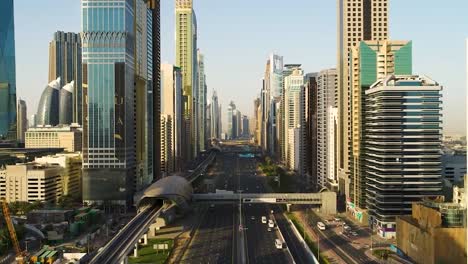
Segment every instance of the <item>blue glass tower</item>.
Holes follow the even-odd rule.
[[[105,2],[96,0],[82,0],[82,46],[83,138],[83,200],[90,203],[105,203],[130,205],[134,192],[152,182],[154,168],[159,168],[152,162],[157,150],[153,151],[153,107],[159,107],[159,103],[152,98],[153,91],[160,91],[155,85],[160,83],[158,77],[153,83],[154,72],[153,61],[153,56],[159,56],[159,52],[154,50],[153,39],[159,40],[159,35],[154,34],[153,29],[160,29],[154,26],[153,11],[160,7],[154,1],[134,0],[110,0]]]
[[[13,0],[2,0],[0,3],[0,138],[16,139],[16,91],[15,68],[15,50],[14,27],[14,11]]]

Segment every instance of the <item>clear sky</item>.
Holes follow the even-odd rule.
[[[285,63],[302,63],[305,72],[313,72],[336,66],[336,0],[298,0],[292,1],[270,0],[195,0],[195,10],[198,22],[198,46],[204,52],[209,98],[213,89],[217,89],[223,108],[223,115],[229,101],[233,99],[242,113],[253,116],[253,100],[260,90],[262,77],[268,53],[275,52],[284,56]],[[468,36],[468,0],[390,0],[390,38],[396,40],[413,40],[413,69],[415,73],[427,75],[444,85],[444,134],[463,134],[465,129],[465,40]],[[53,33],[58,30],[80,32],[80,0],[15,0],[15,11],[17,86],[18,97],[26,99],[28,106],[28,116],[36,111],[38,100],[48,80],[48,45]],[[162,61],[171,63],[175,62],[174,41],[174,0],[162,0],[161,21]]]

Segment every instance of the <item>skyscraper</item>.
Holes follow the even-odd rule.
[[[201,151],[205,150],[205,146],[207,137],[205,130],[206,117],[207,95],[207,88],[205,70],[205,66],[204,55],[198,49],[197,53],[198,69],[198,94],[197,99],[198,97],[198,119],[197,117],[198,124],[198,128],[199,134],[198,132],[199,150]]]
[[[318,191],[323,186],[322,181],[323,176],[318,174],[318,121],[318,108],[317,110],[318,102],[318,96],[317,73],[308,73],[305,77],[304,94],[305,102],[304,113],[305,117],[304,132],[305,136],[304,141],[304,170],[305,172],[303,176],[304,187],[308,190],[313,191]]]
[[[425,76],[401,75],[391,75],[378,81],[365,91],[365,118],[364,122],[366,131],[364,138],[364,163],[363,169],[367,179],[366,201],[371,223],[376,226],[380,235],[389,238],[395,236],[395,217],[401,215],[410,215],[412,203],[419,201],[425,197],[440,195],[442,190],[441,161],[442,130],[441,93],[442,87],[436,82]]]
[[[339,119],[338,134],[338,157],[337,162],[339,177],[342,182],[347,181],[350,172],[349,165],[350,157],[349,157],[351,141],[351,120],[350,116],[351,94],[351,88],[348,81],[350,61],[349,60],[351,48],[357,45],[363,40],[384,40],[388,38],[388,0],[337,0],[338,10],[337,20],[338,34],[337,52],[338,56],[337,66],[338,80],[338,115]],[[349,186],[345,186],[345,193],[349,193]]]
[[[338,191],[338,181],[335,163],[337,153],[336,150],[336,144],[337,115],[338,99],[337,74],[336,69],[327,69],[320,72],[317,77],[317,82],[318,86],[317,91],[317,145],[317,168],[317,172],[320,178],[320,186],[324,184],[331,190]],[[339,190],[344,190],[344,183],[341,189]]]
[[[228,106],[227,113],[227,135],[228,139],[234,139],[236,138],[237,128],[237,121],[235,117],[236,111],[236,106],[232,100]]]
[[[180,67],[182,71],[184,96],[186,96],[187,101],[184,107],[184,126],[185,130],[183,136],[189,139],[188,150],[185,156],[190,160],[194,158],[198,149],[197,134],[197,125],[194,106],[197,101],[198,82],[197,73],[197,26],[195,13],[193,9],[193,5],[192,0],[176,0],[176,66]]]
[[[242,136],[242,113],[238,110],[236,110],[236,115],[235,113],[236,121],[236,138],[238,138]]]
[[[26,102],[23,100],[19,99],[17,105],[17,138],[18,142],[23,143],[25,142],[25,133],[28,127],[27,113],[27,109]]]
[[[183,164],[182,165],[183,159],[182,154],[186,152],[182,150],[187,147],[181,135],[183,126],[183,99],[182,78],[181,69],[171,64],[161,64],[161,80],[162,85],[161,90],[161,124],[172,125],[168,128],[164,128],[166,134],[161,136],[161,140],[170,140],[171,142],[166,142],[166,150],[161,152],[162,154],[169,155],[172,161],[173,166],[165,166],[165,173],[171,173],[177,171],[182,168]],[[172,132],[169,134],[166,132]]]
[[[134,191],[142,188],[151,182],[159,172],[160,144],[153,143],[153,134],[159,141],[159,129],[160,125],[159,110],[159,23],[159,2],[136,0],[134,5],[128,5],[126,0],[114,0],[106,2],[104,7],[99,1],[89,0],[82,0],[83,80],[83,95],[84,99],[83,114],[83,133],[83,200],[92,203],[109,203],[123,205],[131,203]]]
[[[221,118],[220,107],[217,94],[216,91],[213,90],[212,98],[211,103],[211,138],[215,138],[220,139],[221,137],[221,125],[220,127],[221,122]]]
[[[52,41],[49,44],[49,82],[50,82],[60,77],[60,87],[72,82],[74,82],[74,86],[72,91],[70,91],[72,96],[72,120],[66,124],[75,123],[82,124],[82,48],[80,34],[69,32],[58,31],[54,33]]]
[[[14,22],[14,9],[13,0],[5,0],[0,2],[0,82],[0,139],[3,138],[15,139],[17,133],[16,122],[16,81],[15,58],[15,45]]]
[[[362,172],[364,169],[362,162],[364,150],[362,149],[363,139],[367,131],[363,122],[364,110],[365,92],[376,81],[384,78],[389,75],[395,74],[400,75],[408,75],[412,74],[412,43],[408,41],[394,41],[385,40],[381,41],[362,41],[356,46],[351,48],[350,61],[350,77],[349,81],[351,88],[351,109],[350,113],[352,129],[351,133],[350,174],[350,189],[349,202],[353,203],[351,207],[355,210],[366,207],[365,203],[366,199],[366,178]]]
[[[249,118],[245,115],[243,116],[242,117],[242,137],[246,138],[250,138],[250,127]]]
[[[305,120],[304,117],[305,104],[304,95],[305,97],[304,88],[304,74],[300,64],[298,64],[289,66],[292,70],[291,74],[284,79],[284,96],[285,108],[284,106],[285,126],[284,131],[287,131],[284,141],[286,144],[286,157],[285,161],[289,168],[297,170],[301,177],[304,173],[303,168],[303,162],[298,162],[298,159],[304,159],[304,153],[302,150],[304,143]],[[294,141],[294,145],[290,144]],[[294,138],[290,138],[292,135]]]
[[[37,113],[37,125],[46,126],[46,125],[55,126],[59,124],[59,112],[60,90],[60,76],[55,80],[54,80],[48,84],[42,93],[39,101]]]
[[[256,145],[260,146],[260,142],[261,136],[260,137],[261,129],[261,114],[260,116],[261,111],[260,106],[261,108],[260,98],[257,97],[254,101],[254,110],[255,126],[254,137],[254,141]]]
[[[73,121],[73,104],[74,100],[75,83],[76,82],[72,81],[71,82],[62,87],[62,88],[59,93],[59,124],[68,125],[70,125]]]

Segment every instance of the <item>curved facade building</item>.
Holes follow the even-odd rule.
[[[54,126],[58,125],[59,121],[59,108],[60,76],[57,79],[49,83],[43,92],[40,99],[38,107],[37,116],[37,125],[49,125]]]
[[[70,125],[73,121],[73,99],[75,84],[74,86],[74,81],[71,81],[71,82],[67,84],[60,90],[59,107],[59,124]]]

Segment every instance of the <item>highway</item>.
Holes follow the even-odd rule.
[[[283,217],[279,207],[262,204],[243,204],[242,209],[243,225],[245,237],[244,249],[247,263],[309,263],[302,245],[293,234],[288,222]],[[238,205],[223,205],[219,204],[211,208],[205,208],[201,222],[191,242],[182,259],[182,263],[242,263],[241,257],[238,253],[242,251],[239,241],[241,235],[238,224]],[[216,163],[212,169],[216,189],[221,189],[235,191],[240,190],[244,193],[262,193],[267,192],[263,184],[263,178],[255,175],[257,163],[255,158],[240,158],[237,153],[227,152],[217,153]],[[267,224],[260,223],[262,215],[272,219],[276,218],[285,240],[287,247],[278,250],[275,246],[275,238],[282,238],[276,227],[271,231],[267,231]],[[236,150],[241,150],[242,146],[230,148]],[[275,212],[274,216],[270,214],[271,208]]]

